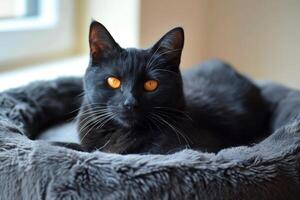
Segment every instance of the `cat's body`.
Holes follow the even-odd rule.
[[[84,78],[85,94],[83,102],[78,118],[78,124],[82,146],[89,151],[98,150],[123,154],[134,153],[168,153],[185,148],[190,148],[208,151],[217,151],[225,147],[249,144],[262,135],[266,129],[267,111],[259,90],[250,80],[238,73],[228,65],[217,60],[212,60],[185,72],[181,75],[179,67],[181,52],[183,45],[183,30],[179,28],[171,30],[151,48],[146,50],[130,49],[122,49],[112,38],[105,28],[97,22],[92,22],[90,32],[91,61]]]
[[[248,78],[240,74],[228,64],[218,60],[210,60],[193,69],[188,70],[183,74],[185,98],[187,103],[186,109],[193,120],[197,130],[193,134],[198,148],[213,151],[219,150],[222,148],[247,144],[254,142],[268,132],[267,128],[268,124],[268,112],[264,101],[261,96],[260,89]]]

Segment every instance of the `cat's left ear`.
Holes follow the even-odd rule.
[[[179,66],[181,57],[182,50],[184,45],[184,32],[183,28],[179,27],[176,27],[165,34],[151,49],[152,53],[157,54],[157,56],[161,56],[170,62],[175,63],[173,64]]]
[[[89,34],[90,54],[93,59],[99,60],[99,59],[107,57],[114,54],[118,52],[121,48],[115,41],[111,35],[105,27],[100,23],[94,20],[91,22]]]

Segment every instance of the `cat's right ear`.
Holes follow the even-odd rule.
[[[90,54],[93,59],[98,60],[102,58],[105,58],[118,52],[121,48],[115,41],[111,35],[105,27],[100,23],[94,20],[93,20],[90,25],[89,36]]]

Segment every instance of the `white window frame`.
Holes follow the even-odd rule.
[[[76,38],[74,25],[75,19],[74,12],[75,4],[73,0],[39,0],[40,5],[41,15],[21,18],[3,19],[0,20],[0,69],[9,69],[11,65],[20,65],[24,60],[32,62],[37,59],[51,57],[51,56],[67,54],[66,52],[70,52],[74,51],[75,45],[75,38]]]
[[[5,19],[1,19],[0,22],[0,32],[4,32],[17,31],[25,30],[40,29],[49,28],[57,23],[58,18],[58,14],[57,12],[59,4],[58,0],[39,0],[39,10],[41,14],[36,16],[28,16]],[[24,1],[20,1],[24,4],[26,2]]]

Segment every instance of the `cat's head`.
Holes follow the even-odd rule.
[[[122,48],[118,45],[104,26],[97,21],[93,21],[90,26],[89,38],[90,52],[90,61],[89,66],[84,77],[85,93],[86,102],[93,106],[94,112],[98,111],[98,116],[102,115],[108,119],[111,117],[113,121],[124,127],[128,127],[150,120],[159,120],[159,116],[165,115],[171,110],[182,109],[184,106],[184,101],[182,85],[182,80],[179,68],[182,50],[184,43],[184,33],[182,27],[175,28],[166,33],[163,37],[150,48],[146,49]]]

